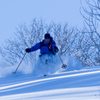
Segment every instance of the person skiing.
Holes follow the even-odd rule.
[[[41,42],[37,43],[33,46],[30,48],[28,48],[25,50],[27,53],[35,51],[39,49],[40,49],[40,53],[41,55],[40,56],[47,54],[50,55],[48,54],[53,54],[54,55],[59,51],[54,40],[53,39],[50,35],[49,33],[46,33],[44,37],[44,40]]]
[[[55,54],[59,51],[54,40],[53,39],[50,35],[51,34],[47,33],[44,35],[44,40],[43,38],[42,42],[39,42],[35,44],[35,45],[30,48],[26,48],[25,51],[28,53],[35,51],[39,49],[40,49],[40,55],[38,60],[35,65],[36,66],[38,67],[34,67],[34,71],[35,75],[45,74],[44,75],[45,77],[48,73],[56,71],[54,69],[54,65],[53,64],[57,61],[53,60],[56,59]],[[53,71],[52,69],[53,66]]]

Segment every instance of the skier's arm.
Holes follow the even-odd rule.
[[[39,49],[40,49],[40,43],[38,43],[36,44],[30,48],[31,51],[29,52],[35,51]]]
[[[36,44],[30,48],[28,48],[25,50],[27,53],[38,50],[39,48],[40,50],[40,43],[38,43]]]

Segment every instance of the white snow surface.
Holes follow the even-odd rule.
[[[67,68],[66,70],[62,70],[61,67],[61,62],[58,57],[54,58],[53,57],[51,58],[55,61],[50,64],[52,65],[40,65],[39,59],[36,63],[33,68],[28,66],[25,66],[25,64],[21,64],[21,65],[16,74],[14,74],[12,73],[16,67],[16,65],[13,69],[13,67],[5,68],[0,67],[0,100],[100,100],[100,66],[94,67],[96,66],[90,67],[83,67],[81,63],[76,59],[71,57],[62,57],[64,64],[67,64]],[[42,75],[45,74],[46,74],[46,76]],[[40,70],[39,71],[39,72],[36,71]],[[29,67],[29,71],[28,69]]]

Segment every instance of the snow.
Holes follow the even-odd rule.
[[[16,74],[11,74],[12,70],[15,70],[11,67],[8,71],[7,68],[2,68],[2,72],[0,69],[0,100],[100,100],[100,66],[87,67],[83,67],[81,63],[75,58],[71,57],[62,57],[65,65],[65,63],[66,63],[68,67],[66,70],[61,70],[59,66],[61,66],[61,61],[57,66],[58,60],[58,58],[56,58],[56,62],[53,63],[53,66],[50,70],[50,67],[48,72],[46,73],[47,75],[48,76],[43,76],[43,72],[45,71],[42,71],[42,74],[36,75],[35,76],[33,72],[38,70],[38,67],[36,70],[35,67],[39,65],[39,61],[37,61],[36,65],[31,69],[35,70],[30,72],[31,73],[26,74],[26,71],[24,74],[23,64],[19,67],[22,67],[22,68],[19,68]],[[3,74],[3,71],[7,72],[7,74]],[[54,67],[56,70],[53,71],[52,72],[53,68]],[[45,69],[44,65],[41,66]],[[29,69],[27,68],[26,68],[27,70]],[[57,70],[58,67],[59,70]],[[53,72],[55,71],[55,73]]]

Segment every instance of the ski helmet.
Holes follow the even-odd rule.
[[[46,33],[45,35],[45,39],[50,39],[50,37],[51,37],[49,33]]]

